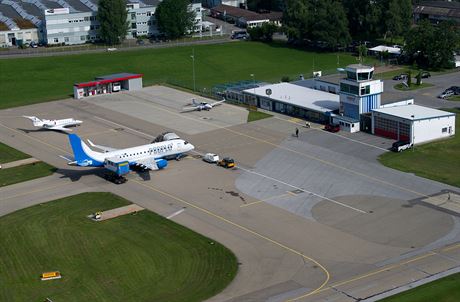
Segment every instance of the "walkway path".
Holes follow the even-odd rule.
[[[24,165],[36,163],[41,161],[37,159],[32,157],[33,158],[29,158],[6,163],[0,165],[2,169],[6,169]]]

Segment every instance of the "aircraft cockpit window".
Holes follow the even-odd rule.
[[[184,145],[186,145],[190,143],[188,141],[184,141]]]

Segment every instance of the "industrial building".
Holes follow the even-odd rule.
[[[448,112],[412,104],[411,105],[397,106],[372,110],[372,133],[400,141],[406,141],[412,144],[419,144],[455,135],[455,113]]]
[[[119,92],[124,90],[129,91],[138,90],[143,88],[142,80],[143,74],[120,73],[118,74],[114,74],[103,76],[97,77],[94,81],[79,83],[74,84],[74,99],[81,99],[87,97],[99,95]]]
[[[31,37],[23,39],[28,42],[34,41],[52,45],[57,44],[71,45],[97,41],[99,37],[99,23],[97,19],[97,1],[91,0],[30,0],[17,2],[9,0],[0,0],[0,46],[8,46],[17,45],[16,41],[20,38],[22,33],[15,33],[20,27],[16,26],[18,22],[27,21],[33,24],[36,29],[36,36],[30,30]],[[127,20],[129,27],[126,38],[134,38],[144,36],[150,36],[158,34],[158,30],[154,14],[157,6],[162,0],[147,0],[137,1],[131,0],[126,5],[128,12]],[[200,1],[193,1],[188,8],[196,13],[194,32],[202,32],[202,7]]]
[[[27,43],[35,42],[39,40],[39,35],[37,27],[31,22],[27,20],[16,20],[16,21],[6,18],[0,13],[0,47],[7,47],[15,45],[19,45]]]

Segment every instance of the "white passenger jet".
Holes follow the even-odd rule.
[[[130,167],[138,167],[143,169],[154,170],[162,169],[167,166],[167,159],[175,158],[179,158],[188,152],[194,149],[194,146],[185,140],[179,138],[123,149],[118,149],[94,144],[90,141],[88,141],[91,146],[99,149],[105,152],[98,152],[93,150],[87,145],[75,134],[68,134],[69,139],[74,155],[74,161],[71,161],[67,164],[88,167],[104,167],[108,161],[115,162],[121,162],[125,161],[129,162]]]
[[[214,107],[220,105],[227,100],[223,99],[222,101],[213,102],[213,103],[202,102],[198,103],[193,97],[192,102],[192,106],[186,107],[183,108],[183,112],[196,111],[200,111],[204,110],[208,111],[212,109]]]
[[[35,116],[22,116],[29,119],[33,122],[33,126],[37,127],[41,127],[43,129],[62,131],[71,131],[73,130],[67,128],[65,127],[77,126],[83,123],[82,121],[71,118],[56,120],[54,120],[40,119]]]

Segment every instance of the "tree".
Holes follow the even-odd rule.
[[[251,40],[258,41],[262,41],[271,42],[273,37],[273,34],[277,31],[278,27],[275,24],[266,22],[259,26],[248,29],[248,32],[251,38]]]
[[[283,14],[283,23],[284,31],[288,37],[290,41],[295,41],[303,43],[310,37],[309,30],[310,32],[310,25],[312,17],[310,0],[285,0],[285,8]]]
[[[193,27],[195,23],[195,12],[189,9],[190,1],[186,0],[165,0],[160,2],[156,10],[155,15],[160,32],[164,33],[168,38],[172,39],[176,39],[181,37],[193,30]]]
[[[102,41],[110,45],[122,43],[120,42],[125,39],[128,29],[127,15],[126,2],[123,0],[100,0],[98,3],[98,7],[97,18],[100,24],[100,36]]]
[[[404,48],[404,54],[409,58],[409,63],[416,62],[420,67],[437,68],[450,68],[453,64],[453,52],[460,39],[455,23],[451,22],[443,22],[436,26],[432,25],[426,19],[418,24],[418,26],[411,29],[406,38],[406,45]]]
[[[283,0],[249,0],[247,1],[248,9],[249,9],[253,11],[265,10],[274,11],[279,11],[283,10],[284,6],[284,4]]]
[[[382,22],[384,19],[382,14],[384,6],[387,0],[342,0],[349,24],[349,28],[351,36],[357,39],[371,39],[382,35],[384,30],[384,26]]]
[[[341,3],[337,0],[314,0],[313,2],[315,9],[313,14],[314,18],[311,27],[311,31],[312,39],[325,42],[326,47],[330,49],[335,49],[340,46],[346,46],[351,40],[348,28],[348,23],[344,9]]]

